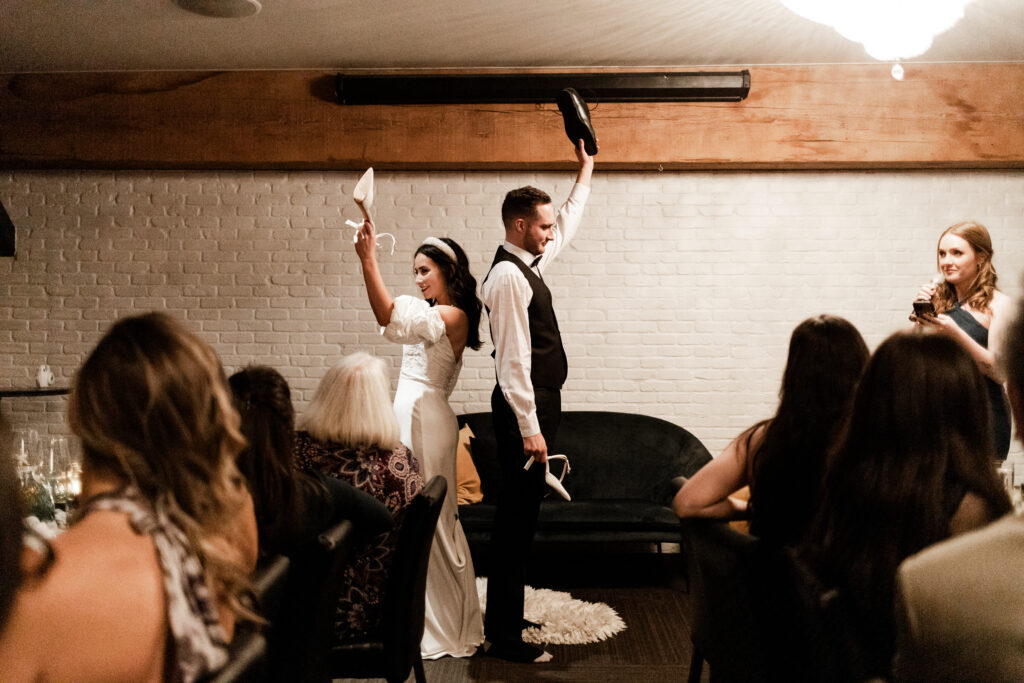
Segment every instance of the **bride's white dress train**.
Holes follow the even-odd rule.
[[[448,655],[459,657],[472,655],[483,640],[483,625],[475,581],[475,575],[467,541],[457,515],[456,453],[458,438],[457,418],[448,401],[463,365],[460,358],[457,362],[439,312],[424,300],[400,295],[396,300],[391,320],[383,332],[389,340],[404,344],[402,367],[393,405],[399,422],[402,441],[419,461],[425,481],[438,473],[448,480],[448,490],[440,515],[431,549],[426,585],[425,629],[420,654],[425,658],[433,659]]]

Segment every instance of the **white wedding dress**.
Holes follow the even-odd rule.
[[[458,432],[457,418],[448,401],[462,367],[462,359],[456,360],[439,311],[423,300],[408,296],[400,296],[396,299],[391,319],[383,334],[388,340],[404,344],[402,366],[393,406],[400,425],[401,440],[418,460],[425,480],[439,474],[447,479],[448,487],[431,548],[426,585],[425,629],[421,647],[422,658],[434,659],[447,655],[459,657],[472,655],[483,640],[483,624],[475,582],[475,575],[467,541],[458,518],[456,467]]]

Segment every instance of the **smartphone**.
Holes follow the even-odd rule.
[[[936,312],[932,301],[928,300],[924,301],[913,301],[913,307],[915,315],[921,316],[922,315],[935,316]]]

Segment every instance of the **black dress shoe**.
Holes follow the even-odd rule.
[[[535,622],[530,621],[524,618],[522,621],[522,628],[525,629],[535,628],[540,629],[542,626],[542,624]]]
[[[557,97],[558,108],[562,114],[566,133],[573,145],[577,145],[581,138],[584,142],[584,148],[587,153],[592,156],[597,154],[598,150],[596,135],[590,120],[589,111],[585,102],[573,88],[567,88],[560,91]]]

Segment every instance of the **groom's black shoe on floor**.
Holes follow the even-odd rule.
[[[522,621],[522,629],[528,629],[533,628],[540,629],[543,625],[540,623],[530,621],[524,618]]]
[[[591,123],[587,105],[575,90],[571,88],[567,88],[559,92],[557,99],[558,107],[562,115],[566,133],[573,145],[577,145],[581,138],[584,142],[584,148],[588,155],[596,155],[598,151],[596,134]]]
[[[492,643],[486,640],[481,647],[485,655],[519,663],[543,663],[552,660],[551,654],[534,645],[519,641],[502,641]]]

